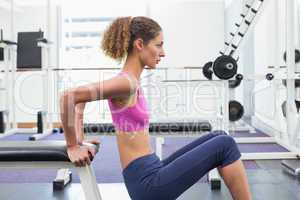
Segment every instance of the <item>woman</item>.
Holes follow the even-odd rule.
[[[219,172],[229,189],[234,199],[247,200],[252,198],[249,189],[243,165],[240,159],[241,155],[233,138],[220,131],[204,135],[177,151],[169,157],[160,161],[151,148],[148,130],[149,122],[149,112],[139,83],[141,74],[146,66],[151,69],[155,69],[156,65],[165,55],[163,48],[163,37],[162,30],[158,23],[148,17],[122,17],[113,21],[104,34],[102,44],[102,49],[107,56],[117,60],[126,59],[121,73],[111,79],[79,87],[65,92],[61,99],[61,118],[67,144],[67,151],[71,161],[79,167],[90,163],[90,157],[94,156],[95,152],[87,147],[79,146],[83,139],[82,122],[82,115],[85,102],[107,99],[109,104],[114,125],[116,129],[117,140],[124,179],[130,197],[134,200],[171,200],[175,199],[213,168],[218,168]]]

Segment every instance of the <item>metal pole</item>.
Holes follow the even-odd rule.
[[[42,65],[43,71],[43,94],[44,92],[43,99],[43,110],[44,116],[46,117],[45,121],[43,118],[43,122],[45,122],[45,126],[47,129],[49,124],[47,123],[49,119],[48,116],[48,109],[49,89],[48,85],[49,79],[48,74],[49,76],[48,65],[48,47],[46,44],[46,47],[42,47],[43,50],[42,51],[44,52],[42,57],[43,61],[43,67]]]
[[[296,16],[297,18],[296,22],[297,20],[297,28],[298,26],[297,35],[297,48],[300,48],[300,34],[299,36],[300,32],[300,4],[299,2],[296,6],[296,10],[297,14]]]
[[[9,58],[8,53],[9,51],[7,46],[5,46],[4,49],[4,69],[5,75],[4,79],[5,97],[5,111],[7,119],[7,124],[8,128],[11,128],[10,108],[9,104],[10,100],[10,89],[9,72],[9,67],[10,63],[9,62]]]
[[[50,40],[51,38],[50,34],[51,32],[51,4],[50,0],[47,0],[47,4],[46,19],[46,38]]]
[[[15,40],[14,36],[15,30],[13,29],[15,29],[14,25],[15,27],[14,20],[14,0],[11,0],[11,10],[10,8],[11,16],[10,14],[11,20],[10,18],[11,26],[11,41],[15,41],[14,38]]]
[[[229,119],[229,93],[230,91],[229,86],[229,82],[226,80],[221,81],[223,82],[223,88],[222,86],[223,93],[222,110],[223,114],[222,119],[223,117],[223,126],[224,126],[223,130],[227,133],[229,134],[229,124],[230,126]]]
[[[294,20],[295,15],[294,10],[295,4],[295,0],[286,0],[286,46],[287,56],[286,60],[287,64],[287,130],[288,138],[290,143],[293,143],[294,140],[293,136],[295,135],[294,133],[296,122],[296,118],[295,97],[295,82],[294,78],[295,68],[295,41],[294,30],[295,32],[294,25]]]
[[[50,65],[49,67],[51,60],[50,53],[51,53],[49,44],[47,44],[46,52],[47,52],[45,56],[46,57],[45,68],[46,72],[45,79],[46,77],[45,84],[46,84],[45,87],[47,91],[47,93],[45,99],[45,106],[44,108],[46,112],[46,127],[50,129],[52,129],[52,118],[51,107],[52,105],[51,100],[52,96],[51,94],[52,90],[51,83],[51,78]],[[51,35],[51,4],[50,0],[47,0],[47,30],[46,36],[49,42],[53,41],[52,40]]]
[[[275,42],[274,48],[275,62],[275,69],[274,69],[276,72],[280,70],[280,62],[282,58],[282,55],[279,42],[280,40],[280,36],[282,33],[282,27],[280,23],[280,17],[279,17],[282,12],[279,11],[281,11],[279,3],[280,3],[279,0],[275,0],[274,3],[274,22],[275,26],[274,39],[273,41]],[[275,119],[276,123],[275,124],[276,130],[280,130],[278,136],[280,138],[282,138],[284,133],[285,133],[284,128],[284,123],[286,122],[281,119],[282,113],[281,106],[281,102],[278,101],[277,96],[281,92],[278,92],[279,86],[282,84],[280,79],[272,82],[272,88],[275,100]]]
[[[10,66],[12,72],[11,81],[11,98],[12,114],[13,124],[13,128],[17,128],[16,113],[16,105],[15,100],[16,102],[15,95],[16,97],[15,92],[16,92],[15,89],[16,71],[16,48],[15,46],[11,46],[10,49],[10,53],[11,57]]]

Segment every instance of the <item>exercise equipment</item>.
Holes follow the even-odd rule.
[[[299,177],[300,177],[300,161],[298,160],[285,160],[281,161],[281,163],[282,166],[284,171],[294,176]]]
[[[243,108],[242,104],[235,100],[231,100],[229,103],[229,119],[232,123],[233,122],[240,120],[243,117],[244,113],[244,106]]]
[[[24,47],[20,47],[18,51],[18,60],[19,68],[41,68],[43,77],[43,100],[42,111],[37,111],[37,133],[29,137],[29,140],[39,140],[48,136],[53,133],[52,117],[49,114],[49,105],[51,105],[51,97],[49,85],[50,85],[51,76],[48,63],[49,57],[49,50],[51,43],[45,38],[43,38],[43,33],[40,29],[38,32],[22,32],[18,33],[18,41],[21,40],[20,44],[24,44]],[[34,58],[26,54],[27,58],[25,60],[24,55],[21,54],[27,51],[32,51]]]
[[[300,62],[300,50],[299,49],[295,49],[295,62],[296,64]],[[283,57],[283,58],[286,63],[286,52],[285,50]]]
[[[47,43],[47,41],[38,40],[44,37],[44,34],[41,30],[37,32],[19,32],[18,35],[18,40],[17,57],[18,55],[17,62],[17,69],[24,69],[28,68],[30,69],[34,68],[41,69],[42,67],[42,55],[41,46],[38,45],[38,42],[42,42]]]
[[[239,22],[235,23],[236,27],[236,28],[235,32],[231,32],[230,34],[230,38],[229,40],[225,42],[224,50],[220,51],[221,56],[222,55],[229,55],[233,57],[235,56],[240,48],[241,45],[246,36],[249,31],[255,24],[263,10],[264,6],[263,7],[264,0],[254,0],[249,4],[245,3],[246,10],[245,12],[240,14],[240,18],[241,17]]]
[[[15,118],[15,108],[13,105],[15,104],[15,100],[13,97],[13,93],[15,85],[14,78],[15,80],[15,67],[14,69],[15,63],[16,51],[17,43],[12,41],[7,40],[3,40],[3,35],[1,31],[1,36],[0,47],[2,47],[4,51],[4,67],[5,65],[4,72],[3,87],[0,89],[5,93],[4,96],[4,103],[5,109],[0,112],[2,120],[0,121],[1,125],[0,125],[2,128],[0,138],[1,138],[15,134],[19,132],[28,133],[32,133],[36,132],[36,129],[25,129],[17,128],[17,124]]]
[[[5,129],[4,113],[3,111],[0,111],[0,133],[4,133]]]
[[[300,87],[300,79],[295,79],[295,87],[296,89]],[[282,82],[285,87],[287,86],[287,84],[286,79],[283,79]]]
[[[68,169],[60,169],[57,171],[57,175],[53,182],[53,190],[55,191],[62,190],[66,187],[65,186],[72,182],[72,172]]]
[[[286,108],[287,104],[286,106],[287,103],[288,102],[284,101],[281,106],[282,110],[283,116],[286,117]],[[295,105],[298,113],[299,113],[300,107],[300,101],[296,100],[295,101]]]
[[[51,118],[46,111],[48,110],[48,100],[51,95],[48,95],[50,91],[48,87],[50,79],[50,72],[48,68],[48,46],[49,42],[43,38],[37,38],[44,34],[40,31],[38,32],[18,33],[18,42],[22,40],[18,46],[19,51],[19,57],[23,57],[20,54],[25,53],[19,49],[25,49],[29,51],[28,47],[19,47],[23,45],[28,45],[28,41],[25,39],[30,39],[30,42],[35,43],[31,45],[39,46],[37,49],[39,50],[43,60],[42,65],[43,79],[43,111],[37,111],[37,128],[17,128],[15,105],[15,100],[12,95],[15,87],[15,72],[16,74],[15,60],[16,44],[18,43],[9,42],[2,40],[0,43],[4,48],[5,67],[4,86],[4,90],[6,93],[5,97],[5,102],[6,110],[0,111],[0,134],[1,132],[0,138],[7,137],[14,134],[24,134],[28,133],[33,135],[29,136],[28,140],[38,140],[44,138],[48,136],[54,132],[61,132],[61,130],[57,130],[53,129],[52,124]],[[63,189],[65,185],[72,181],[72,175],[69,169],[60,169],[57,174],[56,178],[53,182],[53,186],[54,190],[59,190]],[[29,67],[28,63],[24,65],[21,61],[17,62],[22,66]],[[23,38],[24,34],[27,37]],[[40,53],[35,52],[36,55]],[[30,53],[25,51],[27,54]]]
[[[258,19],[261,12],[262,12],[263,4],[264,0],[254,0],[251,5],[246,3],[245,7],[247,8],[246,12],[241,14],[240,22],[235,23],[236,27],[235,33],[231,32],[229,41],[225,42],[224,50],[220,51],[221,56],[218,57],[213,63],[212,68],[210,68],[208,63],[204,65],[203,69],[203,73],[205,77],[211,80],[210,76],[212,70],[217,77],[221,79],[226,80],[232,78],[237,72],[237,59],[234,58],[240,48],[241,44],[251,27],[253,27],[255,23]]]
[[[212,80],[212,76],[213,74],[220,79],[225,80],[227,80],[233,77],[237,72],[237,68],[238,68],[236,60],[234,59],[230,56],[225,55],[221,55],[213,62],[209,62],[205,64],[202,70],[203,75],[210,80]]]
[[[48,58],[48,47],[47,40],[35,37],[40,37],[44,33],[40,31],[38,32],[26,32],[26,34],[22,33],[18,33],[18,43],[12,42],[13,41],[1,40],[0,44],[4,49],[4,67],[5,65],[4,74],[4,85],[3,89],[5,93],[5,104],[6,110],[1,111],[0,113],[2,120],[0,120],[1,133],[0,138],[6,137],[15,134],[20,133],[25,134],[23,133],[37,134],[29,136],[29,140],[36,140],[41,139],[53,133],[53,129],[51,119],[47,114],[48,106],[49,92],[50,92],[48,87],[49,83]],[[14,99],[13,94],[15,87],[16,66],[15,62],[16,52],[16,47],[19,49],[27,49],[26,47],[22,47],[22,45],[28,45],[28,41],[25,40],[30,38],[30,42],[35,41],[34,44],[40,46],[39,49],[43,58],[43,67],[42,69],[44,73],[43,84],[43,111],[39,111],[37,114],[37,128],[17,128],[15,104],[15,97]],[[19,50],[18,58],[23,57],[19,55],[24,52],[20,51]],[[18,60],[19,65],[23,64]],[[25,39],[23,37],[25,35]]]
[[[267,73],[266,76],[266,80],[270,81],[274,79],[274,75],[271,73]]]
[[[202,72],[204,76],[205,77],[209,80],[212,80],[213,71],[212,70],[213,62],[209,61],[211,62],[207,62],[203,67]]]
[[[241,14],[241,21],[235,24],[237,28],[235,33],[230,33],[231,37],[229,41],[225,42],[224,50],[219,53],[222,55],[229,55],[235,58],[243,40],[244,40],[251,27],[253,26],[262,12],[266,4],[264,0],[252,0],[251,4],[246,4],[247,11]],[[289,144],[291,143],[286,144],[280,140],[280,143],[274,138],[270,138],[275,143],[279,143],[289,150],[291,152],[287,152],[286,155],[278,153],[274,153],[264,154],[264,153],[253,155],[246,156],[255,159],[260,159],[264,157],[266,159],[295,159],[299,158],[299,153]],[[294,6],[292,1],[287,0],[287,8],[286,13],[288,13],[287,22],[287,48],[288,46],[287,54],[290,54],[295,49],[292,49],[295,44],[292,38],[293,38],[294,30],[291,28],[295,25],[294,22],[294,17],[292,13],[294,13]],[[288,64],[287,79],[292,79],[292,72],[294,71],[290,57],[287,62]],[[288,116],[287,131],[287,135],[290,135],[291,131],[293,130],[291,121]],[[209,179],[212,185],[219,179],[213,177],[215,173],[209,173]],[[274,79],[273,74],[269,74],[263,79],[272,80]],[[250,142],[261,142],[265,140],[262,138],[257,138]],[[287,95],[289,100],[295,98],[288,95]],[[293,90],[288,86],[287,91]],[[245,157],[243,154],[242,158],[244,161]],[[292,93],[286,92],[290,95]],[[296,56],[295,56],[297,61],[297,54]],[[298,131],[299,133],[299,126]],[[287,156],[288,158],[284,157]],[[249,143],[249,137],[248,141]]]
[[[213,64],[213,68],[212,68],[215,75],[219,78],[225,80],[227,80],[233,77],[237,72],[237,68],[238,68],[236,60],[234,59],[230,56],[225,55],[221,55],[215,60]]]
[[[4,61],[4,48],[2,47],[0,47],[0,61]],[[1,28],[0,33],[0,40],[3,41],[3,31]]]
[[[34,168],[53,169],[68,168],[75,169],[78,173],[80,177],[82,187],[84,194],[86,200],[102,200],[101,195],[98,187],[93,169],[91,165],[87,165],[83,167],[75,167],[70,161],[67,154],[66,149],[66,143],[63,141],[23,141],[17,142],[5,141],[0,142],[0,168],[10,168],[8,169],[17,168]],[[95,149],[97,153],[99,149],[99,146],[87,143],[83,143],[84,146],[89,146]]]
[[[234,80],[229,80],[229,87],[230,89],[234,89],[240,85],[243,79],[243,75],[242,74],[238,74],[236,75]]]
[[[3,61],[4,59],[4,52],[3,48],[0,47],[0,61]]]

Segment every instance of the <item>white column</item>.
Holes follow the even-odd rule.
[[[292,78],[294,78],[295,68],[295,38],[294,33],[295,29],[294,28],[295,14],[294,10],[295,4],[295,0],[286,0],[286,42],[287,56],[286,60],[287,64],[287,131],[289,138],[290,143],[292,143],[294,138],[293,137],[295,128],[296,118],[295,98],[295,87],[294,82],[296,81]]]

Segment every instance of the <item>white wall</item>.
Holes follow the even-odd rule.
[[[11,33],[10,16],[10,12],[6,9],[0,8],[0,29],[4,30],[3,31],[4,39],[8,39],[7,40],[11,39]]]
[[[224,1],[213,1],[187,1],[186,2],[180,1],[171,2],[171,1],[155,3],[150,4],[150,16],[159,22],[163,29],[165,41],[165,46],[166,56],[160,66],[171,67],[169,68],[180,66],[201,66],[210,60],[215,59],[223,45],[224,39]]]

